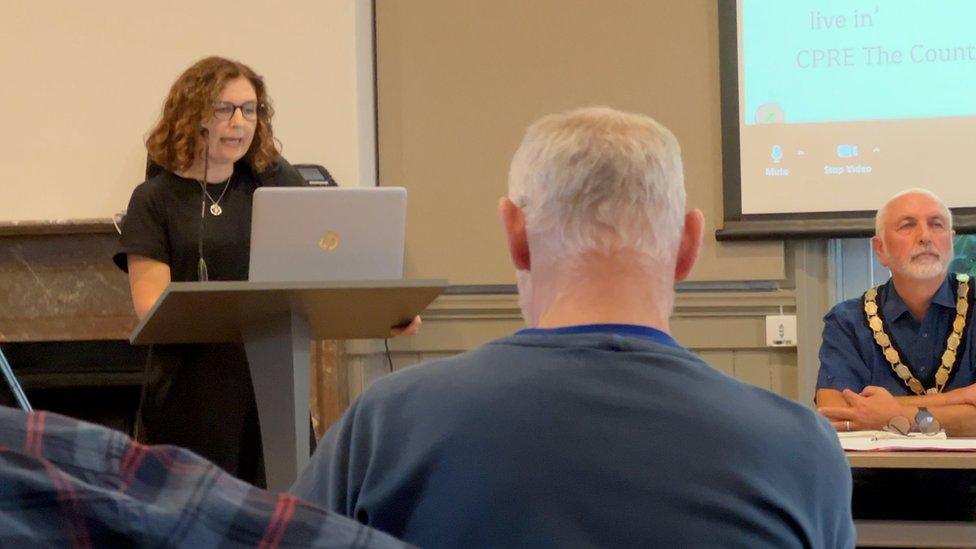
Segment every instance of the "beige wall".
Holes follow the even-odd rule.
[[[717,243],[712,236],[722,217],[722,196],[717,3],[712,0],[384,0],[377,3],[377,63],[380,175],[383,185],[405,185],[409,190],[407,272],[410,277],[448,278],[453,284],[506,284],[513,279],[493,210],[498,197],[505,193],[508,162],[528,123],[543,114],[589,104],[604,104],[652,115],[673,130],[683,146],[689,206],[703,209],[708,220],[707,237],[699,265],[692,274],[693,280],[781,280],[785,275],[782,243]]]
[[[605,104],[654,116],[673,130],[683,146],[689,207],[702,208],[708,220],[705,248],[692,278],[700,284],[679,293],[671,326],[676,339],[715,367],[743,381],[809,404],[824,304],[823,253],[795,245],[787,252],[782,243],[717,243],[712,234],[723,218],[717,24],[715,0],[532,0],[384,0],[377,3],[378,140],[381,184],[407,186],[410,194],[407,243],[408,277],[446,277],[456,285],[511,284],[512,273],[494,214],[495,199],[505,192],[508,162],[527,124],[542,114],[588,104]],[[456,354],[523,328],[515,296],[502,294],[443,296],[426,311],[421,335],[391,340],[393,368]],[[381,341],[355,341],[338,347],[350,398],[390,369]],[[799,314],[802,336],[800,348],[767,348],[764,343],[765,315],[795,312],[801,300],[807,308]],[[741,281],[773,281],[755,287]]]
[[[263,0],[212,1],[180,0],[161,2],[44,0],[5,2],[0,15],[0,108],[5,126],[0,142],[0,162],[5,174],[0,190],[0,221],[106,218],[126,206],[131,190],[141,179],[145,163],[144,136],[155,121],[168,88],[179,73],[198,59],[214,53],[244,61],[265,77],[277,110],[275,130],[284,147],[284,155],[293,162],[323,163],[343,185],[372,184],[375,180],[372,64],[371,7],[369,0],[292,0],[286,3]]]

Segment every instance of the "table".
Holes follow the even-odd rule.
[[[856,520],[858,546],[869,547],[967,547],[976,546],[976,522],[917,520]],[[902,451],[849,451],[845,453],[851,468],[880,469],[976,470],[976,452]]]

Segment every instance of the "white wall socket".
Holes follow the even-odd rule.
[[[766,342],[767,346],[776,347],[787,347],[796,346],[797,332],[795,315],[769,315],[765,317],[766,319]]]

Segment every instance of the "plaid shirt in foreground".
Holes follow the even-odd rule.
[[[202,458],[186,450],[170,446],[144,446],[113,430],[45,412],[28,413],[0,406],[0,547],[104,547],[108,546],[247,547],[404,547],[399,540],[285,494],[272,494],[233,478]]]

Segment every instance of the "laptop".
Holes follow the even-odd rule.
[[[402,279],[405,230],[406,189],[395,187],[352,188],[348,187],[261,187],[255,191],[253,198],[249,272],[249,280],[262,282]]]

